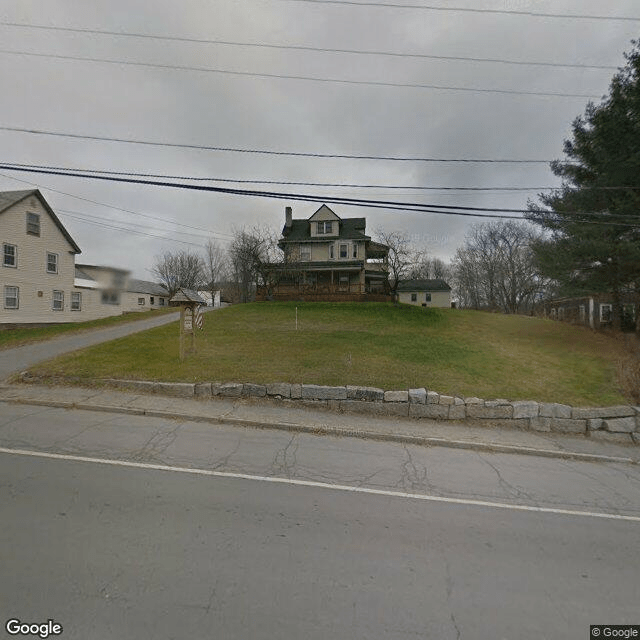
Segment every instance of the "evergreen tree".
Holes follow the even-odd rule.
[[[626,291],[640,291],[640,47],[635,40],[632,51],[625,55],[626,65],[613,77],[608,96],[598,105],[589,102],[584,115],[573,121],[571,138],[563,143],[566,160],[552,162],[551,167],[554,174],[562,178],[562,188],[539,197],[544,207],[530,203],[529,219],[545,227],[549,233],[533,247],[542,272],[556,281],[560,292],[567,295],[607,292],[613,295],[613,325],[619,328],[622,315],[621,296]]]

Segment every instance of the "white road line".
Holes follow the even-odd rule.
[[[468,499],[463,499],[352,486],[305,480],[216,471],[203,469],[179,467],[157,464],[52,453],[6,448],[0,447],[0,453],[40,458],[92,463],[129,468],[174,472],[205,476],[249,480],[325,489],[346,492],[370,494],[391,497],[472,506],[484,507],[572,516],[577,516],[636,522],[640,522],[640,516],[635,516],[596,512],[572,510],[503,503]]]

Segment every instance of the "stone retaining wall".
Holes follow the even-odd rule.
[[[179,397],[268,398],[294,401],[302,406],[323,407],[333,411],[362,413],[373,416],[395,416],[441,420],[460,420],[546,432],[550,431],[583,435],[607,441],[640,444],[640,406],[617,406],[597,408],[574,407],[557,403],[541,403],[533,401],[484,400],[474,397],[464,398],[445,395],[424,389],[392,390],[355,386],[327,386],[308,384],[273,383],[265,385],[248,383],[173,383],[109,379],[100,382],[130,390],[143,391]]]

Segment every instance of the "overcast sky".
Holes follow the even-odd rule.
[[[640,6],[637,0],[533,0],[384,0],[385,4],[429,5],[431,9],[362,6],[294,0],[4,0],[1,6],[0,126],[81,135],[192,145],[324,154],[463,159],[551,160],[562,157],[562,143],[574,118],[584,112],[587,97],[536,95],[530,93],[587,95],[599,102],[640,28]],[[219,179],[341,183],[380,186],[366,189],[282,185],[222,184],[238,188],[466,206],[524,208],[541,188],[559,184],[546,164],[484,164],[297,157],[130,144],[0,130],[0,162]],[[126,267],[138,278],[152,279],[153,258],[168,249],[198,248],[210,237],[225,245],[235,228],[260,224],[282,229],[285,205],[292,205],[295,218],[308,218],[320,204],[103,182],[78,178],[0,171],[0,190],[39,188],[83,251],[76,262]],[[420,247],[448,261],[476,219],[330,204],[340,217],[365,216],[370,235],[378,228],[406,231]],[[446,57],[614,67],[610,69],[574,68],[441,59]],[[469,191],[411,190],[407,187],[528,187],[533,191]],[[249,46],[259,44],[412,54],[396,56]],[[514,12],[630,17],[636,21],[538,17]],[[432,88],[262,77],[267,74],[402,85],[428,85]],[[42,29],[36,26],[162,36],[166,39]],[[217,72],[107,63],[96,59],[207,69]],[[499,12],[438,11],[433,7],[491,9]],[[245,43],[240,45],[181,41],[174,38]],[[53,56],[91,58],[95,61],[61,59]],[[488,89],[529,94],[492,93]],[[108,226],[137,230],[138,235]]]

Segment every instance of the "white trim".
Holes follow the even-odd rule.
[[[46,272],[50,274],[58,274],[59,270],[59,254],[51,251],[46,251]],[[50,270],[49,267],[50,262],[49,257],[54,255],[55,259],[52,263],[55,262],[55,270]]]
[[[17,268],[18,264],[18,249],[17,245],[7,242],[3,242],[3,266],[7,268]],[[6,253],[6,247],[13,247],[14,251],[13,256],[14,264],[7,264],[6,261],[7,254]]]
[[[53,290],[52,297],[52,310],[55,311],[64,311],[64,291],[60,290]],[[56,294],[62,294],[58,301],[62,304],[59,308],[56,308]]]
[[[15,310],[19,309],[19,287],[14,285],[5,285],[3,294],[4,296],[4,301],[3,308],[9,310]],[[16,302],[16,306],[7,306],[6,301],[7,303],[7,288],[11,289],[15,289],[15,296],[11,296],[11,300],[15,298]]]

